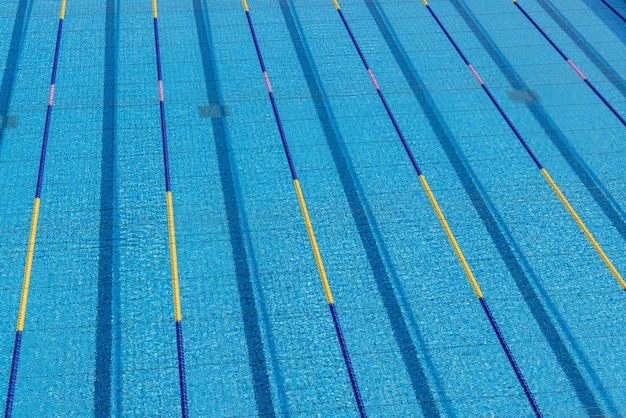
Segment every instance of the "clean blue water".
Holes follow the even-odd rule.
[[[15,416],[177,416],[180,412],[151,1],[69,0],[66,10],[36,246],[15,401]],[[160,0],[159,20],[185,338],[190,412],[194,416],[357,416],[357,411],[302,219],[243,9],[238,1]],[[428,201],[331,1],[250,0],[249,6],[328,275],[369,416],[530,416],[532,411]],[[626,296],[533,164],[420,1],[348,0],[340,3],[496,317],[542,410],[549,416],[626,415],[624,321]],[[435,0],[430,4],[620,271],[626,273],[625,128],[508,0]],[[0,373],[0,393],[6,393],[47,101],[60,1],[8,0],[0,10],[0,279]],[[528,11],[622,115],[626,115],[626,25],[597,0],[519,0]],[[626,15],[626,3],[614,0],[610,4]]]

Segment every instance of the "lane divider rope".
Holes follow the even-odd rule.
[[[169,161],[164,100],[164,94],[162,76],[161,60],[158,25],[157,0],[152,0],[152,5],[154,29],[157,70],[158,76],[158,87],[160,110],[163,155],[166,195],[167,217],[172,282],[177,348],[179,380],[179,385],[181,405],[181,412],[183,417],[187,418],[189,414],[186,380],[186,373],[184,357],[184,349],[181,306],[178,273],[174,222],[174,218],[170,177]]]
[[[511,0],[515,5],[529,21],[540,33],[556,51],[576,73],[619,120],[626,127],[626,121],[610,103],[599,91],[595,86],[582,72],[565,54],[547,34],[538,24],[516,0]]]
[[[504,352],[535,414],[541,416],[540,410],[517,362],[506,340],[489,307],[465,257],[450,228],[439,205],[426,180],[393,113],[390,108],[382,91],[340,7],[337,0],[333,0],[336,9],[359,55],[369,77],[390,119],[429,200],[460,262],[471,285]]]
[[[465,55],[458,46],[439,18],[426,0],[422,1],[443,32],[465,64],[469,69],[505,121],[526,151],[565,207],[611,272],[618,282],[622,289],[626,291],[626,283],[620,274],[586,226],[580,217],[548,173],[532,150],[501,106],[487,86],[480,77]]]
[[[328,281],[320,252],[317,243],[312,225],[293,161],[273,92],[262,55],[254,27],[246,0],[242,0],[243,7],[254,43],[266,87],[271,103],[276,122],[280,135],[284,151],[289,167],[292,179],[309,239],[330,311],[345,365],[347,370],[356,404],[361,417],[367,417],[366,412],[343,333],[335,305],[329,282]]]
[[[62,0],[61,4],[54,57],[45,124],[40,159],[37,182],[28,243],[25,267],[17,323],[7,395],[5,410],[5,417],[11,417],[13,409],[15,390],[20,353],[28,298],[30,280],[34,251],[40,204],[40,200],[47,148],[55,88],[59,52],[66,5],[66,0]]]

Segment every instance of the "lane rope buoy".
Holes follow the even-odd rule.
[[[31,273],[37,229],[43,178],[49,134],[52,110],[54,99],[55,87],[59,53],[66,5],[66,0],[62,0],[61,4],[52,72],[45,123],[40,159],[35,196],[32,215],[23,280],[14,344],[5,410],[5,417],[11,417],[13,409],[15,391],[22,339],[27,306]]]
[[[403,146],[429,200],[461,265],[502,348],[536,416],[541,416],[541,411],[511,350],[485,299],[477,281],[474,276],[454,235],[431,189],[415,158],[413,153],[372,71],[339,5],[337,0],[332,1],[361,60],[372,83]]]
[[[361,417],[367,417],[366,412],[343,332],[335,305],[329,282],[327,278],[322,258],[317,243],[312,225],[296,171],[292,158],[290,150],[284,131],[283,126],[263,58],[249,10],[248,5],[246,0],[242,0],[243,6],[263,76],[264,81],[270,100],[282,143],[283,148],[289,167],[292,179],[313,253],[328,305],[330,310],[338,340],[351,385],[356,404]]]
[[[165,112],[159,37],[158,23],[157,0],[152,0],[154,30],[156,57],[158,80],[158,92],[159,96],[162,142],[166,197],[167,217],[169,245],[175,322],[178,361],[179,385],[182,417],[187,418],[189,414],[186,379],[186,372],[184,356],[184,349],[181,306],[179,284],[176,249],[173,206],[171,186]]]

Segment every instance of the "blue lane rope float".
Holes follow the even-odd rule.
[[[600,0],[604,5],[612,11],[613,11],[616,16],[626,23],[626,17],[623,15],[621,13],[605,0]]]
[[[5,409],[5,417],[11,417],[12,413],[19,360],[28,296],[31,272],[34,250],[37,228],[43,177],[49,133],[55,88],[58,59],[64,18],[66,5],[66,0],[62,0],[61,4],[54,57],[45,124],[40,159],[36,189],[29,236],[24,274],[18,317],[12,359],[10,376]]]
[[[515,5],[529,21],[540,33],[556,51],[576,73],[587,85],[605,105],[618,119],[626,127],[626,121],[610,103],[599,91],[595,86],[569,58],[565,54],[538,24],[516,0],[511,0]]]
[[[367,417],[366,412],[352,364],[339,319],[332,294],[314,232],[305,201],[298,178],[277,106],[262,55],[252,20],[249,11],[248,5],[246,0],[242,0],[242,3],[253,40],[263,76],[268,93],[286,157],[308,235],[329,308],[332,316],[334,326],[340,346],[359,413],[361,417]]]
[[[460,262],[479,301],[500,344],[503,349],[510,364],[536,416],[542,416],[540,410],[516,360],[505,339],[487,303],[466,259],[451,230],[438,203],[427,182],[392,111],[391,110],[381,89],[337,1],[333,0],[336,9],[358,53],[370,79],[389,117],[418,177],[437,216]]]
[[[574,209],[538,159],[532,150],[494,96],[454,40],[433,9],[431,8],[426,0],[422,1],[443,32],[463,61],[492,102],[526,151],[565,207],[611,272],[618,282],[622,289],[626,291],[626,283],[622,277]]]
[[[164,169],[166,192],[167,218],[168,225],[169,243],[175,319],[178,362],[180,396],[182,417],[188,417],[188,403],[186,381],[186,374],[184,358],[183,329],[177,264],[174,219],[171,189],[165,113],[160,51],[158,24],[157,1],[153,0],[152,1],[157,69],[162,139]]]

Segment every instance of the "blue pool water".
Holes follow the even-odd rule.
[[[151,1],[67,0],[33,266],[14,405],[15,416],[179,416],[180,404]],[[190,415],[195,416],[357,416],[357,409],[305,229],[243,7],[239,1],[160,0],[159,21],[182,306]],[[532,416],[532,410],[429,202],[331,0],[250,0],[249,6],[312,221],[367,412],[371,416]],[[548,416],[626,416],[625,294],[420,1],[344,0],[340,5],[451,227],[542,411]],[[509,0],[432,0],[431,6],[621,273],[626,273],[625,128]],[[6,397],[61,1],[8,0],[0,11],[0,301],[0,392]],[[523,6],[622,116],[626,114],[626,24],[599,0],[519,0]],[[626,3],[612,0],[611,5],[626,16]]]

